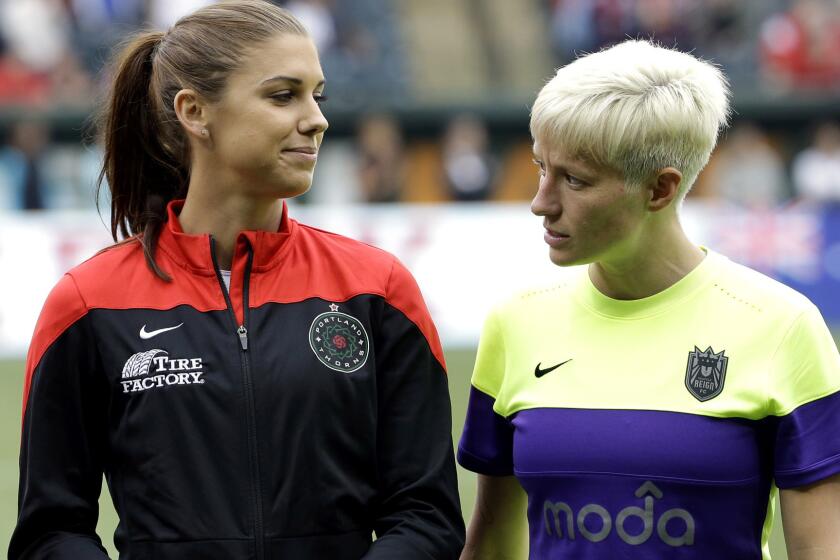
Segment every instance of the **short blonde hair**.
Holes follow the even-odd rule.
[[[639,40],[629,40],[604,50],[584,56],[557,70],[555,75],[541,90],[532,108],[530,126],[534,139],[552,146],[559,146],[572,155],[619,173],[630,188],[639,188],[654,177],[659,170],[671,166],[683,173],[679,196],[684,197],[707,162],[716,142],[719,130],[727,124],[729,115],[729,88],[725,77],[715,65],[688,54]]]

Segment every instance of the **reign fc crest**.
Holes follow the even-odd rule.
[[[717,353],[709,346],[704,352],[695,346],[694,350],[689,352],[685,378],[685,386],[692,395],[701,402],[709,400],[717,396],[722,392],[727,368],[728,358],[724,354],[725,350]]]

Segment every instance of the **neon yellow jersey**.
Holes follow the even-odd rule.
[[[772,520],[772,498],[777,489],[808,484],[840,472],[840,359],[836,346],[818,310],[803,295],[711,251],[701,264],[676,284],[648,299],[616,301],[598,292],[582,267],[559,286],[524,293],[496,308],[487,319],[478,352],[466,422],[459,448],[458,461],[469,470],[491,475],[516,475],[528,495],[531,559],[770,559],[767,542]]]

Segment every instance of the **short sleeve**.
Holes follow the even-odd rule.
[[[498,312],[494,311],[488,317],[484,324],[471,383],[469,402],[464,427],[458,449],[458,461],[464,468],[482,474],[497,476],[507,476],[513,474],[512,446],[513,442],[513,426],[507,419],[494,410],[504,377],[506,360],[503,335],[499,327]]]
[[[828,328],[816,307],[810,304],[794,321],[774,356],[770,381],[771,407],[777,419],[775,427],[774,473],[777,486],[781,488],[795,487],[810,484],[840,472],[840,354]]]

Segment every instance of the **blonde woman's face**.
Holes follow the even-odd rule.
[[[637,245],[646,213],[646,189],[629,190],[622,180],[609,171],[601,169],[573,157],[562,149],[537,141],[534,145],[534,159],[539,168],[539,186],[530,207],[533,213],[544,218],[544,240],[549,247],[549,257],[555,265],[568,266],[610,260],[631,252]]]
[[[208,127],[211,135],[214,165],[220,172],[235,178],[232,182],[248,190],[248,194],[273,198],[285,198],[300,195],[309,189],[323,136],[328,124],[321,111],[320,104],[324,88],[324,78],[315,46],[309,38],[285,33],[275,37],[250,50],[237,70],[230,75],[221,99],[210,107]]]

